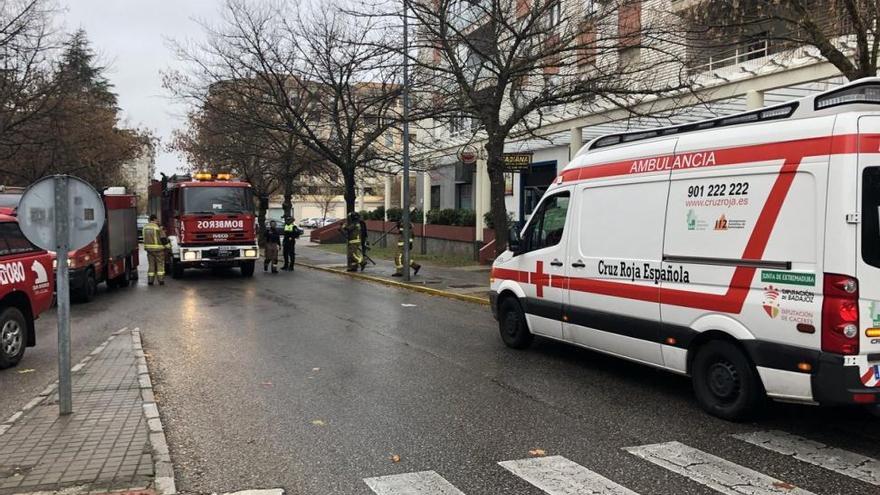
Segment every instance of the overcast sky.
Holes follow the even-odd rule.
[[[165,40],[171,38],[180,40],[201,38],[201,29],[192,19],[217,19],[222,0],[62,0],[67,10],[61,14],[64,28],[71,32],[80,27],[86,30],[89,38],[103,63],[109,65],[107,76],[115,87],[124,118],[129,125],[149,128],[161,138],[163,146],[168,143],[172,130],[182,126],[182,108],[173,104],[161,85],[161,72],[174,66],[175,62]],[[157,154],[157,171],[172,173],[184,165],[182,157],[160,150]]]

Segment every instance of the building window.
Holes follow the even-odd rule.
[[[623,50],[640,45],[641,41],[641,0],[629,0],[628,2],[620,6],[618,14],[618,22],[619,48]]]
[[[457,209],[473,209],[473,185],[468,183],[469,184],[456,184],[456,201],[455,205]]]
[[[594,65],[596,61],[596,55],[597,51],[596,42],[596,28],[594,22],[587,22],[582,25],[581,32],[578,37],[578,67],[584,67]]]
[[[430,190],[430,209],[440,209],[441,205],[441,185],[431,185]]]

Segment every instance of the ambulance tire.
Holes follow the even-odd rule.
[[[524,349],[530,346],[534,338],[528,327],[523,310],[518,300],[514,297],[506,297],[500,302],[498,313],[499,329],[502,340],[508,347],[515,349]]]
[[[241,263],[241,272],[243,277],[252,277],[254,273],[255,269],[255,261],[246,261]]]
[[[10,368],[18,364],[23,357],[27,343],[28,324],[22,311],[14,307],[8,307],[0,311],[0,369]]]
[[[759,375],[742,350],[733,343],[722,340],[713,340],[699,347],[692,365],[692,381],[697,401],[706,412],[720,418],[731,421],[742,421],[753,417],[767,401]]]

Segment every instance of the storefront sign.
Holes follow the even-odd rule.
[[[507,153],[503,155],[505,167],[508,171],[514,172],[529,168],[532,161],[532,153]]]

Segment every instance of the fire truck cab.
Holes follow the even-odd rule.
[[[227,174],[198,173],[193,176],[171,176],[152,183],[149,190],[149,212],[157,216],[167,235],[171,246],[171,255],[166,258],[166,270],[175,278],[182,277],[186,268],[239,267],[245,277],[252,276],[259,253],[254,212],[253,190],[249,183],[233,179]]]

